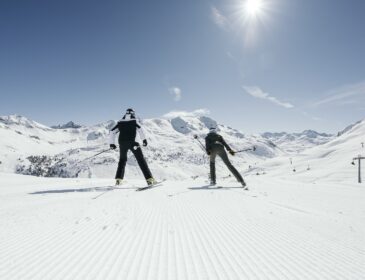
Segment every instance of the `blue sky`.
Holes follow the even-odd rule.
[[[268,131],[300,131],[309,128],[327,132],[335,132],[347,125],[365,117],[365,0],[262,0],[260,8],[254,13],[249,13],[245,0],[186,0],[182,1],[160,0],[149,1],[115,0],[64,0],[60,1],[2,0],[0,4],[0,115],[20,114],[48,125],[62,123],[71,120],[84,124],[91,124],[110,119],[117,119],[127,107],[132,107],[144,118],[159,117],[171,111],[199,112],[208,110],[212,118],[248,133]]]

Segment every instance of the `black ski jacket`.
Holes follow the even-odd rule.
[[[118,132],[119,134],[118,142],[120,143],[126,141],[135,141],[137,132],[138,132],[141,139],[142,140],[146,139],[141,126],[136,119],[122,119],[111,129],[110,134],[109,144],[115,144],[115,137]]]
[[[222,136],[214,132],[210,132],[206,137],[205,139],[206,147],[206,151],[209,153],[215,145],[219,145],[223,146],[229,151],[231,151],[231,149],[227,143],[225,141]]]

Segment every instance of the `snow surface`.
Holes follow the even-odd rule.
[[[208,161],[192,137],[197,134],[201,139],[215,121],[207,117],[175,117],[171,119],[152,119],[143,121],[150,145],[143,150],[156,177],[168,179],[163,186],[137,193],[135,188],[145,186],[133,157],[129,159],[125,184],[111,191],[118,153],[109,152],[91,160],[79,162],[105,148],[108,129],[116,122],[112,121],[89,127],[58,129],[52,129],[22,117],[14,115],[0,118],[0,261],[0,279],[173,279],[347,279],[352,280],[365,279],[365,186],[357,183],[357,166],[350,165],[352,158],[364,152],[365,120],[349,127],[338,136],[307,147],[295,153],[289,153],[260,135],[247,136],[229,126],[217,125],[220,131],[235,150],[255,145],[259,148],[255,153],[238,154],[230,159],[243,175],[251,190],[244,192],[218,159],[218,187],[207,187]],[[79,178],[44,178],[14,174],[14,171],[25,173],[29,172],[44,176],[73,175],[78,172]],[[300,136],[291,143],[294,148],[298,139],[305,140]],[[309,131],[306,138],[318,137]]]
[[[174,279],[340,279],[359,280],[365,277],[365,188],[360,185],[329,182],[318,184],[298,181],[294,178],[284,180],[268,176],[246,176],[251,191],[245,191],[230,179],[220,180],[219,187],[208,187],[203,180],[166,181],[163,186],[137,193],[136,188],[144,185],[144,181],[132,180],[117,189],[106,191],[113,182],[109,179],[79,179],[41,178],[0,172],[0,279],[121,279],[125,280]]]

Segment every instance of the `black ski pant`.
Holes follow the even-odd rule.
[[[215,160],[217,155],[220,156],[223,161],[227,167],[239,182],[243,182],[243,178],[242,177],[237,170],[232,164],[229,159],[227,154],[223,146],[221,145],[214,145],[211,150],[210,153],[210,175],[211,181],[216,182],[216,177]]]
[[[141,170],[142,170],[145,179],[148,179],[152,177],[152,175],[147,163],[143,155],[142,150],[138,142],[132,141],[121,141],[120,143],[119,141],[120,157],[118,167],[115,178],[118,179],[123,179],[124,177],[125,172],[125,168],[127,161],[127,154],[129,150],[131,150],[135,157]]]

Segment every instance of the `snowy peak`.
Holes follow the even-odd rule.
[[[188,135],[189,134],[204,135],[208,133],[210,128],[217,128],[218,132],[229,137],[239,138],[241,139],[246,138],[244,134],[238,130],[222,124],[220,124],[215,120],[209,117],[205,116],[192,117],[190,116],[178,116],[180,117],[175,117],[169,120],[171,124],[175,131],[179,132],[179,133]]]
[[[199,116],[199,120],[204,124],[207,129],[208,127],[208,129],[217,127],[218,125],[216,121],[210,118],[205,116],[201,116],[200,118]]]
[[[176,117],[171,120],[171,124],[174,129],[178,132],[183,134],[187,134],[195,130],[194,126],[191,125],[191,124],[180,117]]]
[[[292,133],[282,132],[276,133],[278,132],[266,132],[261,135],[266,138],[272,138],[270,139],[277,138],[286,137],[294,139],[293,137],[297,138],[304,137],[313,138],[328,137],[330,138],[334,136],[331,134],[324,133],[320,133],[316,131],[312,130],[304,130],[303,132],[297,133]]]
[[[316,131],[312,130],[305,130],[300,133],[289,133],[283,132],[277,133],[267,132],[260,135],[265,138],[269,140],[276,145],[289,153],[297,153],[309,148],[326,143],[333,139],[334,135],[329,134],[325,133],[320,133]]]
[[[318,133],[317,131],[311,130],[305,130],[301,133],[297,134],[296,135],[300,137],[303,136],[305,136],[309,138],[316,138],[323,137],[332,138],[333,136],[332,134],[322,133]]]
[[[49,127],[43,125],[29,119],[25,117],[20,115],[14,114],[15,115],[4,116],[0,116],[0,124],[2,124],[8,127],[15,126],[19,126],[30,129],[34,128],[45,129],[49,129]]]
[[[74,123],[73,121],[71,121],[67,122],[68,123],[62,125],[52,126],[51,127],[55,129],[66,129],[70,128],[75,129],[81,128],[83,126]]]
[[[347,133],[353,129],[357,129],[355,128],[359,127],[365,123],[365,119],[360,121],[359,121],[346,127],[346,128],[339,132],[338,132],[337,136],[340,136],[346,133]]]
[[[206,133],[210,128],[214,127],[218,127],[218,123],[214,120],[209,117],[205,116],[196,117],[190,116],[178,116],[171,119],[170,120],[171,124],[176,131],[183,134],[194,133],[200,134],[202,132]]]

